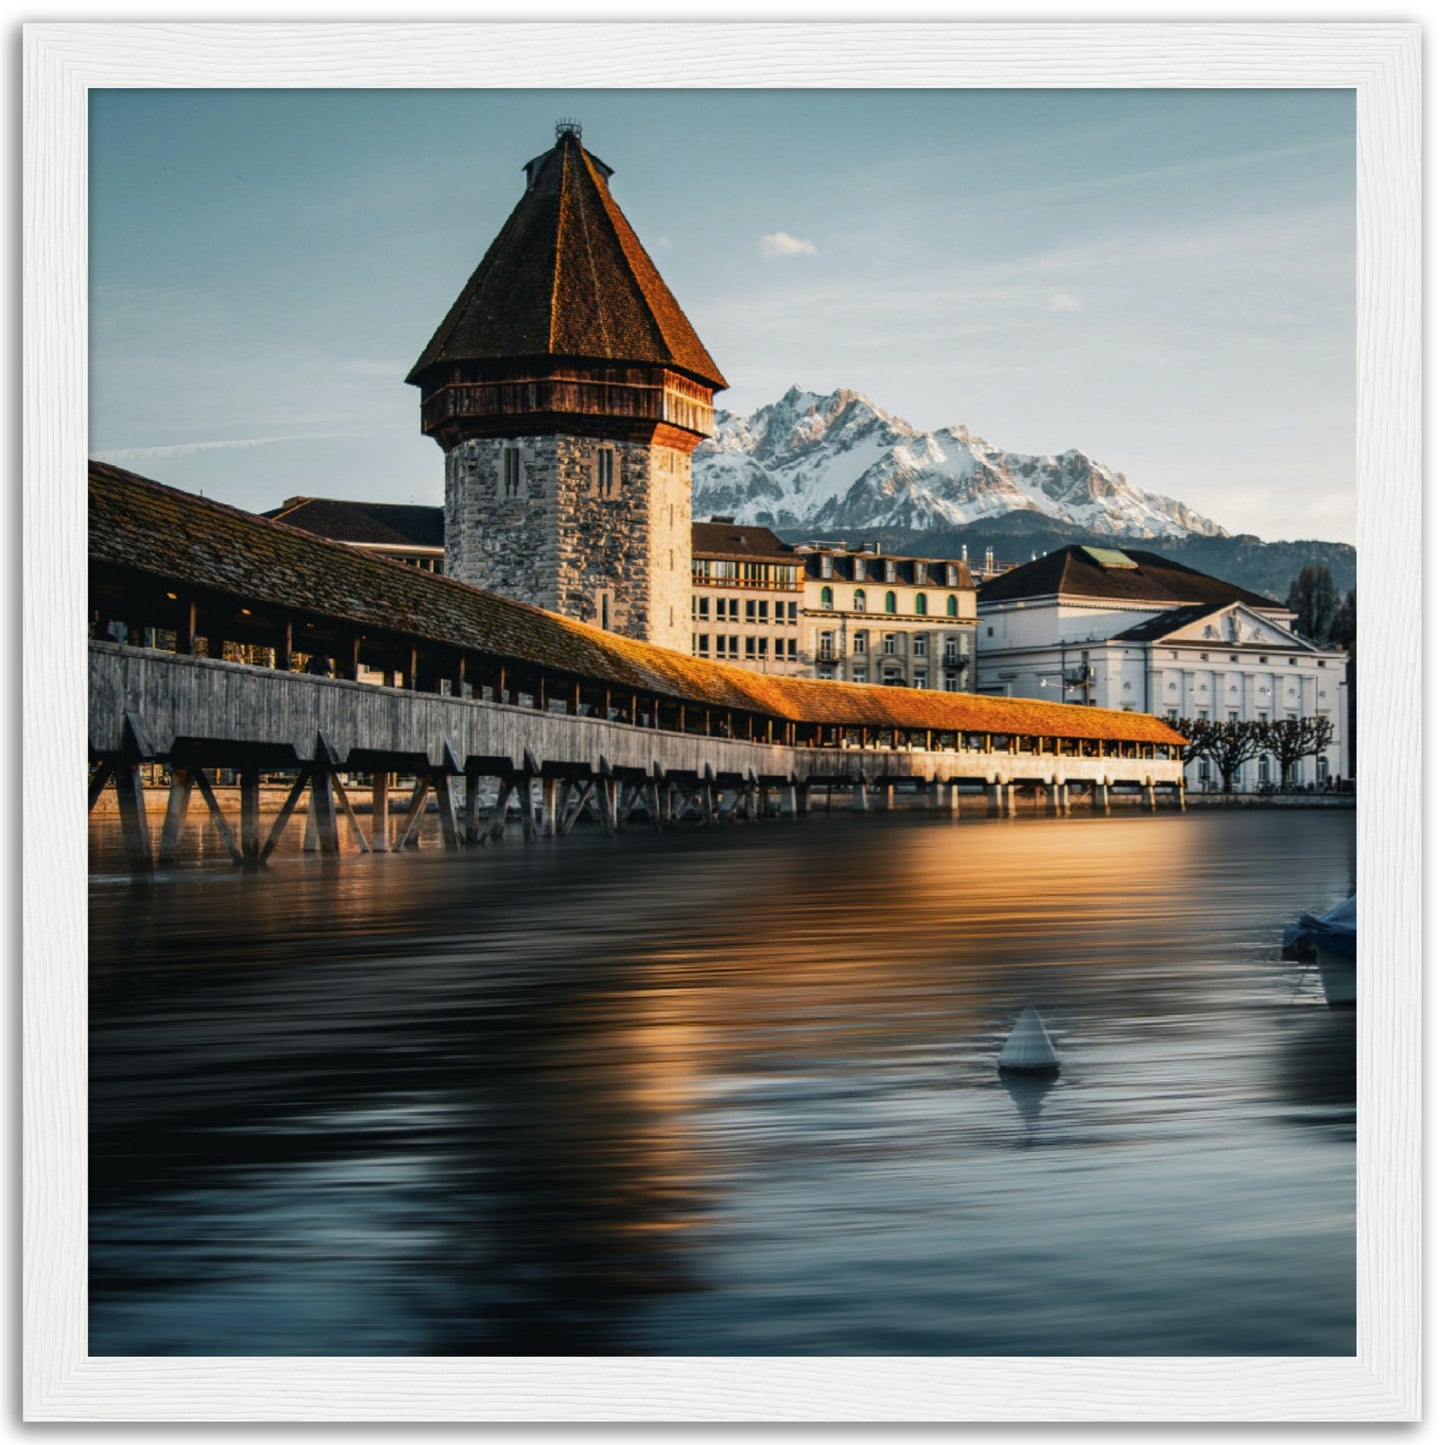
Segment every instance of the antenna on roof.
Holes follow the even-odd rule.
[[[582,137],[582,124],[574,119],[565,118],[558,121],[555,126],[555,138],[559,143],[565,136],[572,135],[580,142]]]

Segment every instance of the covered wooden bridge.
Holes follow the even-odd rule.
[[[1111,786],[1137,790],[1150,807],[1161,786],[1182,806],[1182,739],[1158,718],[1059,704],[769,676],[649,646],[183,492],[96,462],[89,476],[90,700],[91,800],[115,783],[133,864],[149,867],[153,853],[141,795],[140,766],[162,761],[174,778],[160,856],[173,854],[192,793],[199,792],[238,861],[263,862],[304,796],[322,848],[337,852],[346,820],[361,847],[405,845],[434,795],[444,841],[455,845],[496,832],[519,799],[524,830],[565,831],[585,814],[612,830],[640,811],[659,827],[689,814],[714,822],[724,810],[755,816],[807,808],[810,787],[851,785],[855,806],[890,802],[896,786],[922,787],[956,809],[959,787],[990,788],[992,811],[1010,813],[1017,785],[1046,789],[1057,809],[1081,786],[1106,805]],[[339,785],[340,772],[372,774],[381,815],[368,836]],[[279,819],[261,836],[259,778],[280,771],[296,777]],[[210,772],[218,767],[240,773],[240,840],[217,806]],[[386,826],[385,791],[396,774],[416,778],[411,804],[393,839]],[[481,817],[482,798],[495,791],[488,818]],[[451,779],[465,779],[459,807]]]

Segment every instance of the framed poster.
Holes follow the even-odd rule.
[[[1220,167],[1212,139],[1247,112],[1255,137],[1268,130],[1260,95],[1319,102],[1312,119],[1280,101],[1280,143],[1254,152],[1264,190],[1282,176],[1319,202],[1282,231],[1269,207],[1250,234],[1197,234],[1163,268],[1199,287],[1176,302],[1175,335],[1222,349],[1214,356],[1238,392],[1308,352],[1295,402],[1339,384],[1339,318],[1320,336],[1306,286],[1269,328],[1222,339],[1216,311],[1267,304],[1257,273],[1216,267],[1227,241],[1272,254],[1279,276],[1353,262],[1354,426],[1359,541],[1358,891],[1365,899],[1357,1038],[1364,1085],[1353,1165],[1359,1217],[1349,1220],[1350,1170],[1326,1166],[1308,1220],[1289,1214],[1310,1174],[1286,1142],[1313,1110],[1339,1128],[1338,1098],[1319,1094],[1314,1053],[1339,1046],[1286,1015],[1285,976],[1239,973],[1240,958],[1222,958],[1239,997],[1195,993],[1179,1013],[1121,1010],[1064,982],[1070,961],[1108,965],[1143,991],[1161,986],[1106,904],[1121,880],[1143,870],[1124,818],[1092,837],[1103,921],[1081,903],[1086,880],[1062,872],[1038,882],[1042,831],[989,845],[1021,913],[1040,912],[1052,886],[1074,900],[1041,1002],[1066,1057],[1054,1096],[1001,1086],[991,1066],[1008,986],[879,985],[884,931],[906,939],[920,968],[961,948],[951,882],[937,907],[910,890],[930,868],[986,874],[915,855],[903,830],[865,863],[794,849],[763,853],[766,876],[725,877],[712,851],[677,859],[644,900],[635,878],[590,854],[601,881],[569,917],[544,880],[527,896],[569,957],[588,962],[559,1022],[502,995],[480,1000],[441,970],[456,1016],[516,1008],[506,1028],[456,1036],[431,1015],[407,1036],[398,1014],[353,1033],[356,1054],[306,1054],[294,1075],[277,1062],[298,1015],[258,1030],[243,967],[262,957],[262,932],[249,936],[254,958],[225,960],[226,987],[186,978],[177,936],[164,969],[152,923],[159,882],[89,881],[80,770],[26,768],[26,814],[63,823],[31,830],[26,844],[26,1410],[30,1419],[867,1421],[1410,1419],[1419,1416],[1419,29],[1400,25],[34,25],[25,31],[25,553],[28,746],[53,736],[79,751],[87,726],[87,597],[72,585],[87,531],[79,479],[88,453],[121,473],[207,492],[206,477],[225,503],[284,510],[304,498],[228,493],[241,458],[288,455],[323,479],[392,455],[355,431],[372,358],[288,326],[288,316],[313,321],[316,290],[335,287],[336,322],[357,309],[348,296],[382,312],[401,291],[423,298],[406,323],[435,325],[465,279],[413,286],[442,249],[416,262],[416,234],[446,229],[447,174],[468,103],[505,139],[504,169],[541,185],[549,167],[575,164],[595,193],[577,214],[609,221],[610,236],[576,221],[579,253],[596,272],[643,243],[664,275],[681,273],[692,322],[719,331],[752,374],[728,376],[746,403],[729,436],[740,456],[749,422],[797,411],[794,422],[831,427],[844,414],[890,452],[954,445],[974,460],[1030,477],[1056,456],[999,451],[937,411],[904,422],[839,375],[822,392],[780,387],[767,354],[791,344],[820,377],[822,356],[906,355],[920,407],[960,325],[992,307],[994,367],[958,371],[1027,434],[1029,414],[1001,399],[1046,388],[1055,413],[1106,366],[1124,304],[1119,279],[1156,265],[1159,234],[1132,253],[1106,213],[1120,194],[1196,207]],[[911,565],[857,542],[836,550],[849,569],[836,662],[854,669],[843,681],[945,691],[950,578],[914,573],[900,605],[928,618],[938,586],[937,649],[922,626],[898,650],[893,565]],[[138,1090],[202,1098],[228,1053],[229,1087],[244,1073],[308,1105],[278,1116],[252,1105],[183,1124],[229,1141],[204,1181],[182,1171],[164,1181],[167,1215],[129,1189],[128,1173],[186,1151],[182,1125],[158,1113],[113,1118],[95,1107],[113,1076],[115,1098]],[[681,253],[726,211],[770,280],[752,312],[707,298],[707,278],[691,275]],[[299,1081],[323,1066],[334,1079],[460,1050],[443,1112],[432,1093],[308,1095]],[[272,303],[242,325],[190,275],[177,296],[160,294],[204,249],[245,233],[231,274],[253,262]],[[625,162],[571,112],[590,92],[615,136],[651,138],[643,164],[672,172],[641,184],[641,241],[612,211],[606,179]],[[987,208],[955,168],[932,188],[934,154],[909,143],[928,129],[962,125],[995,141]],[[1031,250],[1027,284],[1005,262],[1050,213],[1078,246],[1108,257],[1113,289],[1081,294],[1060,254]],[[827,239],[789,197],[829,189],[815,174],[839,146],[864,155],[848,176],[873,184],[836,200]],[[250,1143],[259,1118],[274,1136],[371,1139],[375,1156],[284,1160]],[[1272,1092],[1232,1094],[1222,1078],[1262,1038],[1260,1009],[1294,1040],[1268,1062]],[[670,352],[651,360],[696,381],[711,374],[650,280],[637,283]],[[1090,143],[1154,130],[1154,166],[1128,181],[1091,169]],[[337,239],[368,220],[364,184],[403,197],[404,223],[370,257]],[[848,524],[840,512],[764,515],[755,495],[694,479],[731,510],[717,525]],[[1197,645],[1226,652],[1248,641],[1251,651],[1283,648],[1259,597]],[[482,1166],[457,1164],[453,1114],[468,1099],[489,1140],[484,1169],[526,1179],[526,1188],[479,1183]],[[644,919],[648,986],[617,982],[627,1010],[598,1026],[594,1009]],[[710,977],[698,937],[726,937],[758,974],[741,994],[698,979]],[[1039,968],[1040,936],[992,935],[975,977]],[[1353,130],[1355,229],[1338,245],[1341,191],[1310,191]],[[582,1078],[539,1113],[495,1109],[516,1077],[546,1097],[545,1057]],[[1157,378],[1134,396],[1133,435],[1182,412],[1160,355]],[[306,886],[277,908],[308,947],[312,919],[334,917],[336,894]],[[275,409],[273,435],[225,431],[238,387],[274,385],[253,410]],[[629,1148],[645,1139],[648,1168],[609,1152],[612,1124],[570,1132],[589,1109],[632,1120]],[[497,506],[521,500],[535,428],[497,465]],[[120,942],[93,969],[87,1039],[87,957],[77,930],[56,925],[85,915]],[[855,914],[807,911],[818,878],[847,878],[865,904]],[[976,269],[964,306],[943,295],[939,234]],[[413,167],[404,147],[378,145],[366,175],[352,165],[355,151],[401,127],[408,142],[429,130],[435,147]],[[1106,813],[1114,775],[1140,759],[1141,735],[1097,739],[1119,761],[1093,781]],[[509,134],[495,117],[565,103],[555,134]],[[1097,656],[1061,659],[1055,687],[1113,685]],[[589,498],[628,483],[626,449],[591,461]],[[366,926],[417,949],[416,914],[366,912]],[[152,352],[117,343],[126,308],[150,310]],[[1268,1296],[1280,1258],[1300,1259],[1292,1312]],[[192,1009],[181,1049],[167,1022],[166,985],[186,991]],[[952,1051],[919,1017],[946,998],[960,1042]],[[827,547],[787,554],[818,559],[816,612],[834,609]],[[673,385],[666,425],[687,432],[700,396]],[[778,951],[821,965],[797,966],[801,1003],[775,981]],[[1260,427],[1258,489],[1288,466]],[[1353,1238],[1358,1280],[1342,1310],[1339,1240]],[[1192,1070],[1202,1109],[1156,1108]],[[622,567],[615,588],[585,588],[585,606],[629,606]],[[1137,1038],[1188,1034],[1183,1051],[1156,1048],[1141,1073]],[[1091,566],[1140,571],[1124,550],[1094,545]],[[1059,324],[1076,321],[1080,355],[1061,368]],[[510,950],[491,961],[514,964],[527,953],[520,925],[506,924]],[[586,1072],[589,1051],[629,1060],[606,1077]],[[1324,1239],[1337,1266],[1327,1287],[1312,1274]],[[486,931],[507,904],[495,897],[465,927]],[[918,746],[967,750],[964,725]],[[379,267],[357,291],[336,260]],[[1207,866],[1186,860],[1172,876],[1176,894]],[[135,251],[150,252],[153,290],[136,282]],[[1230,1276],[1212,1321],[1204,1281]],[[847,252],[849,264],[820,278],[808,264]],[[710,785],[678,806],[716,813]],[[740,819],[758,804],[737,787],[726,803]],[[192,216],[167,204],[177,193],[206,197]],[[127,947],[146,951],[144,976],[124,971]],[[428,894],[438,921],[468,905]],[[143,1054],[158,1072],[106,1072]],[[445,1196],[476,1210],[458,1221],[436,1205]],[[1030,695],[999,676],[989,686],[1009,700]],[[670,1135],[684,1113],[707,1140]],[[221,905],[193,899],[188,929]],[[711,209],[686,214],[687,199],[708,192]],[[474,1050],[486,1046],[495,1071],[483,1077]],[[1007,1261],[996,1278],[983,1270],[985,1253]],[[352,999],[378,978],[346,977]],[[882,672],[856,675],[870,647]],[[1171,1281],[1161,1294],[1141,1283],[1147,1273]],[[1087,1155],[1095,1134],[1110,1137],[1104,1155]],[[186,418],[162,425],[168,398]],[[721,164],[732,126],[738,154]],[[852,517],[865,531],[877,514]]]

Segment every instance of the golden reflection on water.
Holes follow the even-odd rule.
[[[1352,1033],[1277,949],[1282,922],[1350,891],[1354,840],[1338,820],[1113,816],[992,822],[899,816],[595,839],[329,861],[294,854],[257,877],[213,866],[138,884],[100,873],[92,890],[93,1351],[97,1353],[874,1353],[1310,1353],[1351,1339]],[[1000,1081],[993,1058],[1023,1003],[1038,1004],[1065,1062],[1058,1081]]]

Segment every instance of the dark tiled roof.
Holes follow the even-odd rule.
[[[905,588],[918,585],[949,586],[962,590],[972,590],[975,586],[968,564],[950,559],[924,559],[867,552],[829,553],[812,552],[804,555],[807,577],[843,584],[856,581]],[[822,560],[825,556],[831,560],[832,576],[824,577]],[[914,568],[921,561],[924,566],[924,577],[919,581]],[[958,580],[953,583],[948,580],[948,568],[956,568]],[[889,579],[887,563],[894,562],[894,576]],[[860,578],[856,572],[861,561],[864,574]]]
[[[979,603],[1063,595],[1174,606],[1201,603],[1220,605],[1236,602],[1278,611],[1278,603],[1148,551],[1122,549],[1123,555],[1136,564],[1133,568],[1101,565],[1083,546],[1071,545],[1019,566],[985,582],[979,590]]]
[[[530,164],[528,188],[407,378],[422,385],[423,373],[437,363],[555,357],[664,365],[685,372],[719,390],[728,385],[609,192],[607,167],[585,150],[575,134],[564,133],[551,151]]]
[[[292,498],[282,507],[265,511],[262,515],[336,541],[376,545],[444,547],[444,509],[438,506],[376,503],[327,498]]]
[[[1175,743],[1182,741],[1167,724],[1151,716],[1043,702],[778,677],[704,660],[629,639],[275,522],[150,481],[108,464],[91,462],[89,474],[89,560],[181,586],[210,589],[263,604],[515,661],[603,684],[712,707],[808,723]]]
[[[731,523],[693,522],[691,532],[691,548],[694,556],[736,557],[772,560],[776,559],[799,560],[793,548],[783,542],[768,528],[759,526],[742,526]]]

